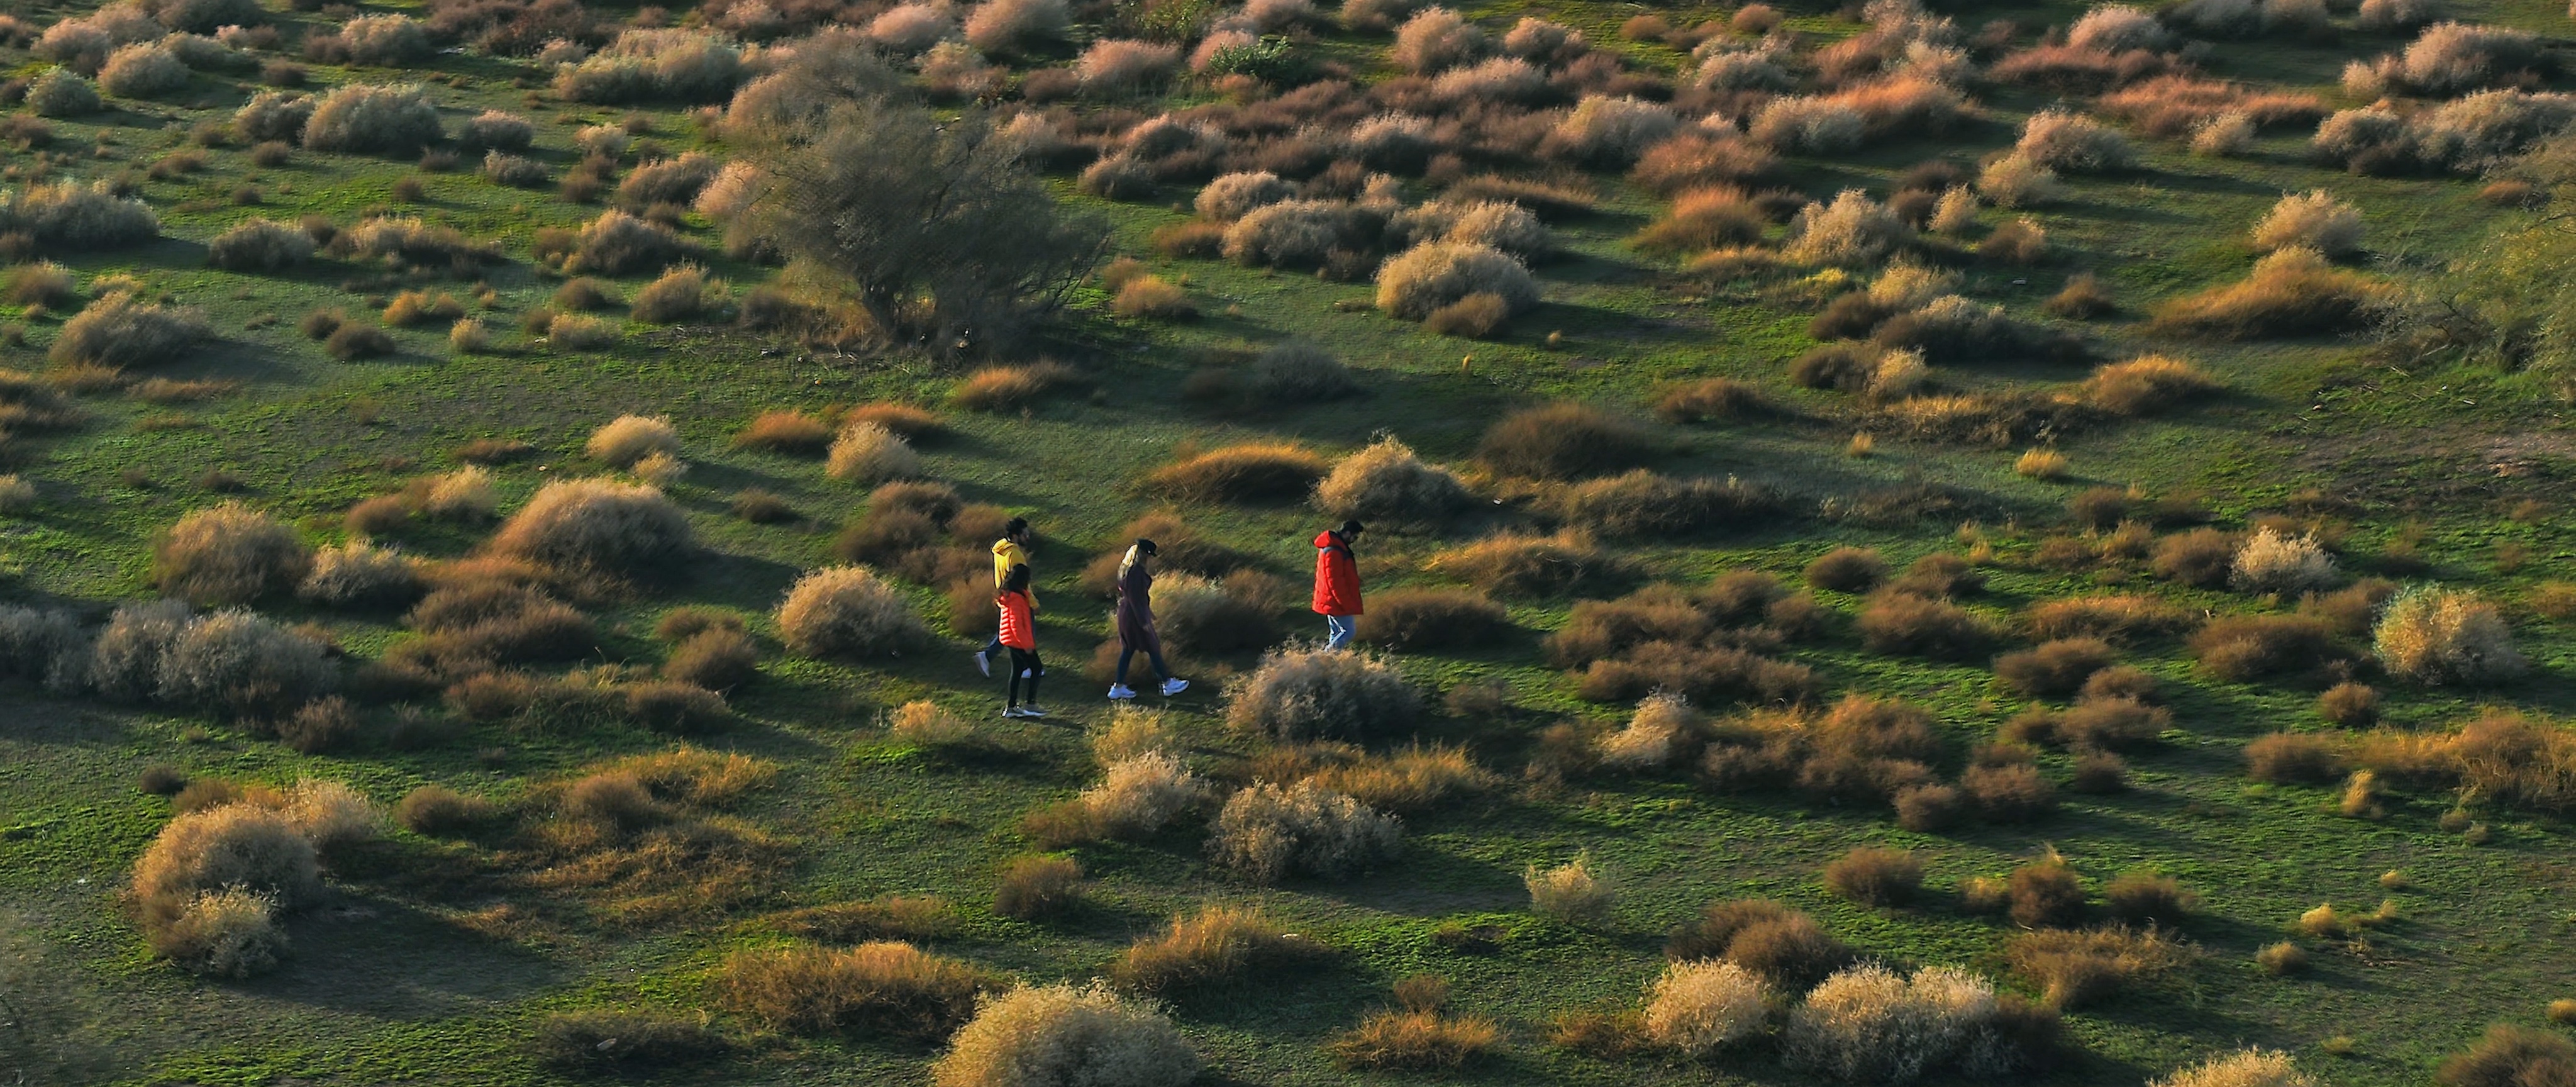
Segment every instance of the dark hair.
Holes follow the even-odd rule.
[[[1029,528],[1029,523],[1025,517],[1012,517],[1004,526],[1004,537],[1015,537],[1025,534]]]
[[[1364,532],[1364,527],[1361,522],[1355,519],[1349,519],[1344,522],[1340,529],[1339,534],[1346,537]]]
[[[1155,542],[1148,538],[1138,538],[1134,543],[1134,548],[1143,556],[1154,556],[1158,554],[1158,548]]]
[[[1003,592],[1026,592],[1031,578],[1030,568],[1026,563],[1012,565],[1006,574],[1001,587]]]

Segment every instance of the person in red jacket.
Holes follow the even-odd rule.
[[[1357,617],[1363,612],[1360,582],[1351,543],[1364,531],[1358,520],[1346,520],[1339,530],[1327,530],[1316,537],[1313,544],[1318,550],[1312,606],[1314,611],[1325,616],[1329,628],[1325,649],[1345,649],[1355,636]]]
[[[999,640],[1009,651],[1010,663],[1006,685],[1006,706],[1001,716],[1016,718],[1038,718],[1047,715],[1037,700],[1038,684],[1046,671],[1036,649],[1033,609],[1029,592],[1030,568],[1024,564],[1011,566],[997,594]],[[1025,682],[1026,702],[1020,697]]]

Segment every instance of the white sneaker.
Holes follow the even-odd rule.
[[[1042,718],[1047,716],[1047,711],[1035,704],[1027,704],[1020,708],[1020,716],[1024,718]]]
[[[1188,680],[1177,678],[1165,680],[1161,687],[1161,694],[1168,697],[1181,693],[1187,689],[1190,684]]]
[[[972,654],[973,659],[981,674],[987,677],[991,675],[991,661],[986,651],[978,650]]]
[[[1135,691],[1123,684],[1113,684],[1109,690],[1107,697],[1113,700],[1128,700],[1137,697]]]
[[[1019,718],[1027,715],[1020,707],[1013,706],[1007,707],[1001,712],[1000,716],[1006,718]]]

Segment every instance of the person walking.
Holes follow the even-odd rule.
[[[1137,693],[1125,684],[1132,657],[1140,651],[1144,652],[1161,680],[1160,693],[1168,697],[1186,690],[1190,682],[1173,676],[1163,657],[1151,601],[1152,580],[1151,564],[1159,549],[1153,540],[1139,537],[1126,552],[1119,567],[1114,623],[1121,646],[1114,681],[1107,697],[1113,700],[1135,699]]]
[[[1006,681],[1006,706],[1001,716],[1012,718],[1042,718],[1047,714],[1037,701],[1039,682],[1046,672],[1036,648],[1033,603],[1028,592],[1029,568],[1025,563],[1010,568],[996,596],[999,619],[997,640],[1009,650],[1008,677]],[[1026,700],[1021,699],[1025,684]]]
[[[1363,612],[1361,590],[1352,544],[1364,529],[1362,523],[1354,519],[1345,521],[1339,530],[1328,530],[1315,537],[1314,545],[1318,550],[1312,605],[1312,609],[1326,618],[1328,630],[1327,650],[1346,649],[1355,636],[1357,617]]]
[[[1029,565],[1030,559],[1026,547],[1031,535],[1028,521],[1022,517],[1015,517],[1006,523],[1003,536],[991,546],[994,582],[998,592],[1012,567]],[[989,676],[993,659],[1002,653],[1004,646],[998,634],[983,647],[974,653],[973,658],[980,673]],[[1039,608],[1033,591],[1028,591],[1029,608],[1033,612]]]

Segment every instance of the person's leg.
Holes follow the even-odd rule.
[[[1132,659],[1137,649],[1131,645],[1123,645],[1118,658],[1113,686],[1125,687]],[[1161,667],[1158,653],[1154,658],[1156,666]]]
[[[1148,648],[1149,660],[1157,675],[1166,682],[1173,678],[1172,672],[1165,661],[1158,647]],[[1122,660],[1122,678],[1124,673]]]
[[[1346,648],[1355,637],[1356,629],[1355,617],[1344,615],[1327,615],[1329,636],[1326,649],[1337,650]]]
[[[1014,670],[1026,670],[1026,697],[1023,705],[1025,710],[1035,712],[1040,708],[1038,689],[1045,672],[1042,660],[1034,649],[1025,651],[1015,651]]]
[[[1020,701],[1021,683],[1020,670],[1014,662],[1006,661],[1006,715],[1015,714]],[[1015,657],[1018,651],[1011,649],[1010,654]]]

